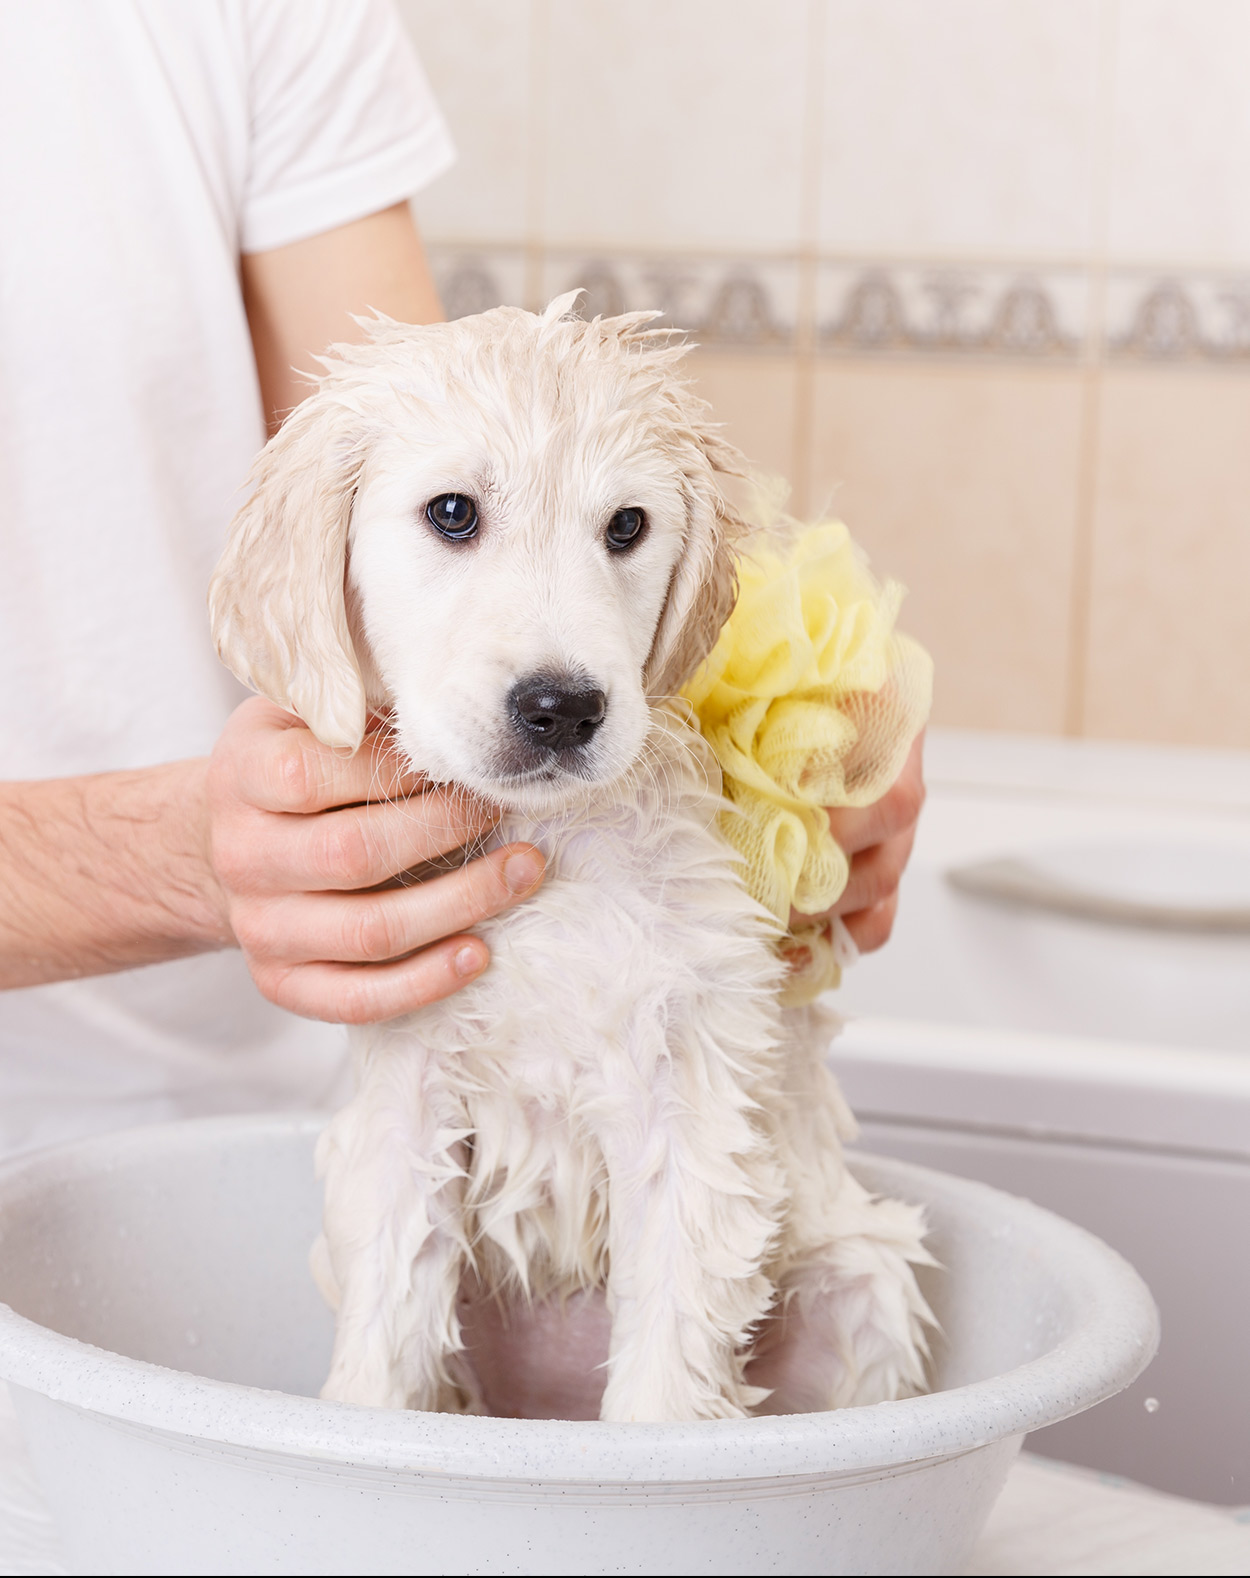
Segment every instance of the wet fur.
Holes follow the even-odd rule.
[[[356,1096],[328,1125],[317,1153],[327,1199],[313,1270],[338,1319],[327,1397],[360,1404],[428,1409],[484,1407],[461,1333],[465,1290],[525,1301],[605,1289],[611,1324],[601,1418],[672,1421],[878,1401],[922,1388],[926,1310],[911,1267],[926,1260],[918,1211],[866,1195],[841,1160],[854,1125],[823,1058],[835,1026],[818,1008],[782,1010],[773,924],[745,890],[718,827],[719,775],[672,693],[707,653],[732,604],[734,548],[744,529],[722,486],[738,464],[676,372],[682,349],[646,332],[642,316],[583,324],[562,299],[539,317],[510,308],[427,329],[378,322],[367,345],[343,349],[321,385],[268,446],[212,588],[213,628],[229,666],[331,744],[358,746],[370,708],[391,713],[398,741],[420,768],[492,796],[508,809],[499,840],[532,840],[548,856],[549,876],[533,899],[477,928],[492,948],[491,968],[459,994],[397,1021],[352,1032]],[[546,662],[590,675],[609,693],[609,715],[586,761],[558,782],[502,781],[501,693],[514,678]],[[418,536],[421,500],[444,485],[492,498],[494,528],[476,562]],[[602,512],[646,501],[650,539],[629,565],[602,559]],[[414,644],[442,642],[454,695]],[[794,1320],[804,1324],[803,1363],[781,1338]],[[468,628],[457,596],[486,611]],[[459,444],[466,453],[449,472],[442,452]]]

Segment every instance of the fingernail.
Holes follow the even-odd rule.
[[[544,872],[544,863],[542,858],[535,850],[516,851],[509,855],[503,864],[503,874],[506,885],[513,893],[524,893],[536,886]]]
[[[458,950],[454,957],[454,967],[457,974],[463,977],[472,976],[479,972],[485,962],[482,955],[484,950],[472,945],[465,945]]]

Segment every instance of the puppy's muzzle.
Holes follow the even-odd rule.
[[[546,751],[562,753],[578,750],[590,743],[606,716],[606,696],[602,690],[581,687],[567,676],[535,675],[519,681],[510,694],[510,713],[514,729],[526,744]]]

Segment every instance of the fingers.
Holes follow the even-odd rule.
[[[533,846],[518,843],[473,861],[452,873],[405,888],[374,894],[288,894],[248,907],[235,926],[242,947],[257,963],[325,962],[363,964],[392,961],[477,924],[532,893],[543,879],[543,856]]]
[[[255,807],[272,812],[309,813],[353,804],[399,798],[421,787],[421,775],[414,773],[393,745],[388,731],[378,730],[367,736],[360,749],[353,755],[322,744],[299,720],[262,698],[254,698],[237,708],[222,736],[229,746],[237,793]]]
[[[828,813],[832,834],[841,849],[848,855],[853,856],[914,827],[922,810],[925,798],[923,775],[923,734],[914,741],[898,778],[881,799],[864,808],[833,808]]]
[[[840,916],[861,952],[870,952],[886,943],[891,933],[897,909],[898,887],[913,848],[918,820],[925,798],[923,775],[923,736],[916,737],[898,779],[880,800],[862,809],[836,808],[829,811],[830,828],[836,841],[850,858],[850,872],[846,888],[828,913]],[[791,928],[811,922],[812,917],[791,912]]]
[[[398,801],[356,806],[306,816],[262,813],[253,818],[252,839],[241,837],[222,848],[222,868],[236,893],[367,889],[415,866],[462,848],[483,836],[495,819],[491,809],[457,790],[429,790]],[[262,837],[265,845],[263,862],[251,846]]]
[[[379,730],[369,736],[354,757],[326,748],[293,716],[258,697],[237,708],[214,751],[209,770],[210,856],[232,932],[261,991],[275,1003],[306,1016],[349,1023],[380,1021],[444,997],[478,975],[490,963],[487,945],[467,930],[531,894],[544,878],[544,858],[532,845],[511,845],[428,881],[389,891],[368,891],[402,871],[473,843],[498,820],[493,809],[458,788],[429,788]]]
[[[915,825],[900,835],[852,857],[850,876],[841,896],[828,913],[841,917],[861,953],[871,952],[883,945],[891,934],[897,909],[898,888],[914,842]],[[812,917],[792,910],[790,924],[792,929],[811,923]]]
[[[889,940],[895,921],[899,894],[895,891],[886,899],[868,909],[843,916],[843,922],[861,953],[869,953],[883,946]]]
[[[279,913],[251,912],[244,922],[241,941],[254,979],[264,994],[280,1006],[303,1016],[350,1024],[376,1023],[420,1008],[449,995],[482,973],[491,958],[486,944],[476,936],[448,935],[497,913],[533,892],[544,877],[543,857],[530,845],[514,845],[472,862],[454,874],[393,893],[340,898],[326,894],[278,900]],[[310,952],[299,959],[300,946]]]
[[[297,719],[258,697],[236,710],[213,757],[210,788],[215,818],[214,855],[219,876],[235,895],[371,888],[406,869],[462,847],[481,837],[498,819],[494,809],[458,786],[421,790],[421,781],[381,734],[369,735],[354,758],[324,747]]]
[[[355,1025],[381,1022],[414,1011],[451,994],[482,973],[489,961],[489,951],[479,938],[450,937],[405,960],[365,967],[333,963],[314,963],[266,968],[250,960],[253,975],[264,994],[280,1006],[305,1017]]]
[[[874,907],[895,894],[909,859],[915,839],[916,828],[913,824],[902,833],[854,856],[847,885],[832,909],[832,913],[845,917]]]
[[[912,826],[901,834],[852,857],[847,885],[833,906],[822,914],[840,916],[844,919],[879,905],[896,892],[911,853],[916,831]],[[790,919],[791,930],[810,924],[815,916],[792,909]]]

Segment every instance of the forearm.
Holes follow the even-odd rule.
[[[208,829],[204,786],[206,762],[193,759],[135,771],[0,785],[0,988],[18,987],[115,971],[223,947],[232,942],[223,902],[208,858]]]

